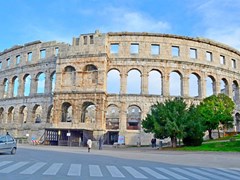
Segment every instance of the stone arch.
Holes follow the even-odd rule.
[[[232,84],[233,98],[234,102],[238,102],[239,98],[239,85],[237,81],[235,79]]]
[[[110,93],[119,94],[120,92],[120,73],[118,69],[112,69],[108,71],[107,76],[107,92]]]
[[[96,105],[94,103],[90,102],[84,102],[82,106],[82,111],[81,122],[86,123],[84,122],[88,123],[86,122],[90,123],[94,123],[96,120]]]
[[[51,123],[52,122],[53,112],[53,105],[50,105],[48,108],[47,114],[47,118],[46,123]]]
[[[36,77],[37,85],[37,93],[44,93],[45,91],[45,82],[46,78],[45,73],[41,72],[39,72]]]
[[[106,129],[119,129],[119,123],[120,115],[120,111],[117,105],[113,104],[111,104],[107,107],[106,120]]]
[[[9,83],[8,79],[6,78],[4,78],[3,85],[4,87],[3,98],[7,98],[8,97]]]
[[[127,129],[132,130],[139,130],[141,126],[140,127],[141,123],[141,112],[142,114],[140,107],[136,105],[130,105],[127,110]]]
[[[19,110],[19,117],[20,123],[27,123],[28,108],[24,105],[20,107]]]
[[[207,97],[212,95],[216,93],[216,81],[214,77],[210,75],[208,77],[207,75],[206,82],[206,95]]]
[[[222,78],[221,80],[220,89],[221,87],[220,92],[224,94],[229,95],[229,84],[226,78]]]
[[[201,89],[201,85],[200,76],[196,73],[191,73],[189,76],[189,96],[192,97],[199,97],[200,95]]]
[[[9,107],[8,111],[7,122],[9,123],[13,123],[14,121],[14,114],[15,110],[13,106]]]
[[[127,80],[127,93],[130,94],[140,94],[141,92],[141,71],[137,69],[131,69],[128,71]]]
[[[236,128],[236,132],[240,132],[240,114],[238,111],[235,115],[235,122]]]
[[[41,123],[42,121],[42,106],[38,104],[36,104],[33,108],[33,112],[32,116],[35,123]]]
[[[64,102],[62,105],[62,117],[61,122],[72,122],[73,115],[73,111],[72,106],[69,102]]]
[[[87,72],[87,75],[90,80],[91,78],[91,83],[98,83],[98,69],[95,65],[91,64],[89,64],[84,67],[84,71]]]
[[[153,69],[149,72],[148,79],[148,86],[149,94],[160,95],[162,95],[163,82],[163,78],[162,74],[159,70]]]
[[[169,87],[170,92],[170,96],[182,96],[182,88],[183,90],[182,83],[183,85],[182,80],[182,75],[179,71],[175,70],[171,72],[170,75],[170,82],[169,80],[170,85],[169,83],[170,89]]]
[[[72,66],[66,66],[64,69],[62,80],[63,81],[62,83],[66,86],[70,86],[75,85],[76,81],[76,69]]]
[[[56,72],[54,71],[50,76],[50,92],[53,93],[55,89],[56,79]]]
[[[12,94],[14,98],[15,97],[18,96],[19,86],[19,81],[17,76],[14,76],[12,80],[13,90]]]
[[[24,96],[29,96],[30,95],[31,83],[31,75],[29,74],[25,74],[23,78],[24,87],[24,91],[22,92],[24,92]]]

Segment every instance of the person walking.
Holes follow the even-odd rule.
[[[88,150],[88,152],[90,152],[92,145],[92,140],[89,138],[87,142]]]
[[[99,150],[103,150],[102,149],[103,140],[101,136],[99,139]]]

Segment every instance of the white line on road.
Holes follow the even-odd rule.
[[[44,175],[56,175],[58,171],[59,171],[63,164],[64,163],[55,163],[51,165],[43,174]]]
[[[125,177],[119,170],[117,167],[113,166],[106,166],[108,170],[112,176],[113,177]]]
[[[136,178],[140,178],[144,179],[148,178],[133,168],[128,166],[123,166],[123,168],[127,170],[130,174]]]
[[[12,165],[5,168],[1,170],[0,169],[0,173],[9,173],[15,170],[16,170],[21,167],[29,163],[30,162],[19,162],[17,163]]]
[[[39,162],[37,163],[36,163],[25,170],[20,173],[21,174],[32,174],[36,172],[36,171],[40,169],[45,165],[47,164],[43,162]]]
[[[90,176],[98,177],[102,177],[103,175],[100,169],[99,165],[89,165],[89,168]]]
[[[81,176],[81,164],[71,164],[70,168],[67,175],[70,176]]]

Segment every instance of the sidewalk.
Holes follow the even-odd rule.
[[[94,147],[89,154],[86,147],[76,147],[60,146],[56,146],[36,145],[36,146],[25,144],[18,144],[18,149],[24,148],[37,150],[52,151],[83,154],[89,155],[91,154],[105,156],[110,156],[118,158],[132,159],[137,160],[145,160],[149,161],[165,163],[178,165],[201,166],[205,167],[226,168],[240,168],[240,153],[210,152],[197,152],[175,151],[170,151],[160,150],[149,147],[129,147],[125,148],[123,147],[119,148],[115,148],[111,146],[103,146],[103,150],[99,150]]]

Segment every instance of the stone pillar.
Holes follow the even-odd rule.
[[[233,80],[231,79],[229,79],[227,87],[227,94],[232,100],[233,98],[233,85],[232,84]]]
[[[19,76],[18,80],[19,80],[18,94],[19,97],[23,97],[24,95],[24,82],[22,76]]]
[[[122,73],[120,74],[121,80],[121,85],[120,90],[120,94],[126,94],[127,92],[127,88],[126,90],[127,84],[127,73]]]
[[[9,81],[8,87],[7,98],[9,98],[13,97],[13,85],[12,81]]]
[[[0,98],[3,98],[4,92],[4,85],[2,84],[0,84]]]
[[[147,73],[143,73],[141,76],[141,94],[146,95],[144,94],[149,94],[148,89],[148,74]]]
[[[46,76],[45,83],[45,87],[44,92],[47,94],[51,93],[51,86],[52,88],[51,83],[51,75],[48,71],[46,74],[45,72],[45,78]]]
[[[221,80],[220,82],[217,78],[215,82],[215,87],[213,88],[214,90],[213,94],[217,95],[218,94],[221,92]]]
[[[37,93],[37,81],[38,83],[37,78],[32,78],[31,82],[30,95],[33,95]]]
[[[184,75],[182,78],[181,85],[181,95],[184,97],[189,97],[189,77]]]
[[[200,85],[199,92],[199,97],[203,99],[206,98],[206,88],[207,90],[206,85],[206,81],[207,81],[204,75],[200,80],[200,84],[198,85]]]
[[[170,86],[169,81],[170,76],[168,75],[164,75],[162,78],[162,87],[163,93],[162,91],[163,95],[164,97],[165,95],[165,97],[170,95],[169,90],[169,84]]]
[[[126,111],[127,113],[127,110],[126,103],[122,101],[121,104],[120,115],[120,119],[119,126],[120,134],[124,134],[124,133],[126,130],[127,114]]]

